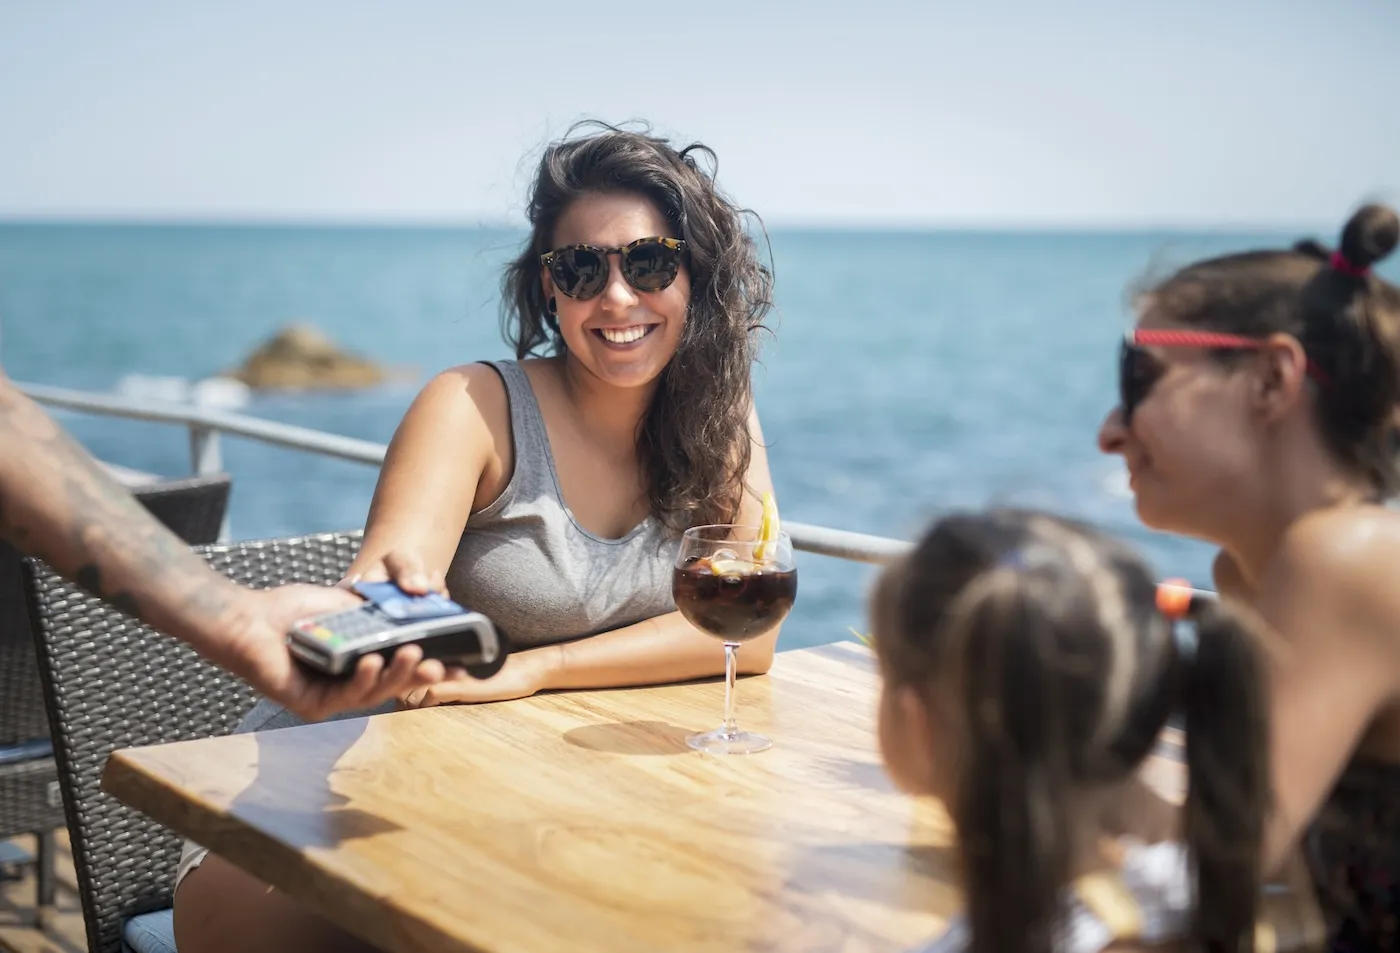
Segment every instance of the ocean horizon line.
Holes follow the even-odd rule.
[[[1097,235],[1216,235],[1329,234],[1327,225],[1287,220],[1247,222],[1243,221],[1099,220],[1029,221],[952,219],[920,221],[836,219],[783,217],[763,220],[769,233],[799,234],[1036,235],[1092,236]],[[109,214],[0,214],[0,229],[58,228],[285,231],[442,232],[526,232],[523,223],[502,218],[442,217],[306,216]]]

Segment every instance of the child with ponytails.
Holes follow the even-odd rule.
[[[1261,895],[1261,841],[1269,807],[1265,675],[1256,640],[1242,620],[1209,598],[1161,599],[1148,567],[1129,548],[1083,525],[1036,512],[1005,511],[945,517],[879,579],[873,598],[873,638],[883,675],[879,739],[889,774],[905,792],[942,799],[956,827],[966,909],[926,950],[980,953],[1094,953],[1105,949],[1174,948],[1230,951],[1253,950]],[[1154,844],[1134,835],[1147,823],[1130,808],[1156,800],[1141,796],[1140,772],[1172,715],[1185,717],[1188,786],[1180,821]]]

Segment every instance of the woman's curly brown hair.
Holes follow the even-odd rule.
[[[503,332],[518,357],[564,355],[567,350],[555,317],[549,313],[541,281],[540,255],[552,249],[557,221],[572,202],[585,193],[634,194],[651,202],[686,244],[691,293],[684,331],[676,352],[663,371],[637,434],[637,451],[645,471],[651,511],[677,534],[690,526],[731,521],[737,516],[752,450],[747,421],[752,400],[751,371],[758,352],[757,336],[772,305],[772,273],[759,260],[755,243],[744,227],[744,217],[755,213],[737,207],[716,188],[714,152],[698,142],[677,150],[666,139],[596,123],[583,123],[545,149],[530,191],[527,213],[532,233],[522,253],[507,267],[503,280]],[[574,136],[582,125],[596,128],[592,135]]]

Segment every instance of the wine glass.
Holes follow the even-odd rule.
[[[721,728],[687,737],[690,747],[710,753],[744,754],[762,751],[771,746],[771,740],[760,734],[738,730],[734,715],[736,653],[741,643],[771,633],[788,614],[796,598],[797,578],[791,542],[786,533],[777,533],[767,540],[761,539],[759,527],[729,524],[695,526],[683,534],[673,574],[673,597],[678,610],[696,628],[723,641],[726,657],[725,716]]]

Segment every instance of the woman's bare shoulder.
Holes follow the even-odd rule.
[[[1333,507],[1298,519],[1285,533],[1260,586],[1260,598],[1316,610],[1333,616],[1341,624],[1327,637],[1336,639],[1339,632],[1350,632],[1367,637],[1379,635],[1400,654],[1400,587],[1395,586],[1400,574],[1400,511],[1374,506]]]
[[[464,418],[483,425],[492,433],[509,428],[509,401],[503,379],[491,366],[478,362],[451,367],[438,373],[423,386],[407,415],[418,418],[429,417],[460,421]]]
[[[1325,579],[1354,574],[1359,570],[1384,569],[1389,573],[1400,567],[1389,561],[1400,557],[1400,511],[1380,506],[1333,507],[1311,513],[1295,521],[1285,532],[1276,551],[1280,566],[1322,573]]]

